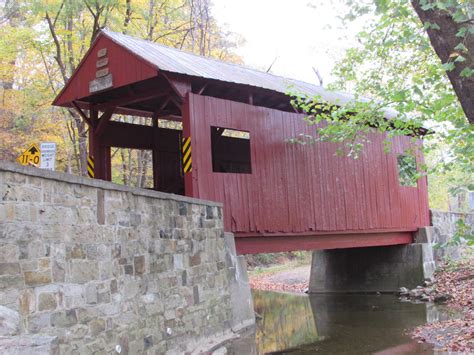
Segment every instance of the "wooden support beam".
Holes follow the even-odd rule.
[[[156,115],[156,119],[157,118],[169,103],[171,101],[171,97],[168,97],[164,102],[154,114],[154,118]]]
[[[235,236],[235,242],[238,255],[249,254],[285,252],[299,250],[318,250],[362,247],[383,246],[407,244],[412,243],[413,239],[412,233],[408,232],[384,232],[384,233],[337,234],[313,236],[293,235],[286,236],[240,237],[238,232]]]
[[[177,108],[181,111],[181,102],[180,102],[174,98],[172,97],[170,97],[170,102],[172,102],[176,107]]]
[[[137,109],[129,108],[117,107],[115,111],[113,112],[116,114],[120,114],[133,116],[146,117],[150,117],[150,119],[153,115],[154,110],[149,109],[151,110]]]
[[[102,114],[98,122],[98,124],[94,132],[96,136],[101,136],[105,130],[114,112],[114,108],[109,108]]]
[[[191,145],[195,143],[196,138],[192,136],[191,111],[192,106],[193,108],[192,95],[187,95],[184,100],[182,111],[182,118],[183,126],[182,137],[191,137]],[[191,197],[195,197],[194,194],[194,187],[193,185],[197,182],[193,178],[193,174],[195,174],[195,169],[192,169],[190,172],[184,173],[185,191],[185,196]]]
[[[100,104],[96,105],[96,108],[101,111],[104,111],[110,108],[121,107],[149,100],[160,97],[166,96],[170,94],[170,90],[164,91],[159,91],[155,88],[146,91],[140,92],[135,92],[127,96],[116,99]]]
[[[180,101],[184,101],[183,100],[190,91],[191,93],[191,84],[189,80],[185,78],[170,74],[166,74],[162,72],[161,74],[168,82],[173,90],[178,96]]]
[[[101,156],[100,148],[99,137],[96,136],[95,131],[98,121],[98,115],[96,110],[91,106],[89,110],[91,122],[92,124],[89,130],[89,155],[94,158],[94,179],[103,179],[102,175],[103,163]]]
[[[250,92],[248,94],[248,102],[250,105],[254,105],[253,94],[254,93]]]
[[[111,166],[111,147],[109,146],[101,146],[101,154],[103,157],[104,164],[103,173],[103,179],[107,181],[111,181],[112,177]]]
[[[110,145],[105,145],[101,136],[101,135],[114,111],[113,110],[109,110],[103,113],[100,119],[98,117],[98,111],[95,107],[91,105],[89,110],[92,124],[89,130],[89,155],[93,155],[95,164],[94,169],[94,178],[109,181],[111,181],[111,164]]]
[[[92,125],[91,121],[79,106],[76,101],[72,101],[72,104],[75,109],[84,121],[90,126]]]
[[[208,85],[208,83],[205,83],[197,92],[198,95],[202,95],[205,90],[207,89]]]
[[[159,114],[169,101],[169,99],[167,99],[164,104],[160,105],[159,111],[155,112],[152,118],[153,128],[152,142],[153,146],[152,155],[152,159],[153,181],[153,189],[158,191],[160,186],[159,171],[159,162],[158,139],[158,118]]]

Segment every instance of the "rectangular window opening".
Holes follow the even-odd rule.
[[[219,127],[211,126],[211,140],[212,160],[213,172],[251,174],[250,132]]]
[[[417,186],[417,182],[419,175],[417,171],[416,158],[410,155],[398,155],[397,159],[398,165],[398,169],[399,181],[401,186],[406,186],[415,187]]]

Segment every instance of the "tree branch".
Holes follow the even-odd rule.
[[[62,57],[61,46],[58,38],[56,32],[55,27],[48,13],[49,12],[46,12],[45,17],[46,20],[55,45],[56,51],[55,59],[58,65],[63,78],[65,85],[68,80],[65,69],[64,63],[62,59]]]
[[[438,30],[429,25],[426,30],[432,46],[443,64],[451,61],[452,54],[455,52],[455,48],[461,40],[457,35],[463,26],[462,24],[456,23],[451,14],[445,11],[441,11],[436,9],[422,10],[421,0],[411,0],[412,5],[423,24],[429,23],[438,25],[440,29]],[[457,61],[453,70],[447,71],[448,77],[459,100],[463,110],[469,122],[474,125],[474,76],[461,76],[461,72],[467,68],[474,68],[474,36],[468,34],[464,39],[463,43],[467,50],[461,54],[466,59],[463,61]]]

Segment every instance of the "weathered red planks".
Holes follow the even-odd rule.
[[[195,197],[224,202],[225,228],[239,235],[258,235],[262,233],[272,234],[285,233],[299,234],[309,232],[368,232],[376,230],[386,232],[413,230],[429,224],[427,200],[426,178],[419,179],[418,187],[404,187],[399,185],[396,156],[411,146],[409,137],[395,137],[391,153],[387,154],[383,151],[383,136],[375,133],[370,136],[371,142],[357,160],[343,156],[335,157],[337,145],[330,143],[319,143],[308,145],[289,144],[284,141],[301,133],[314,134],[316,130],[301,119],[300,115],[213,98],[190,94],[189,109],[191,113],[190,128],[193,145],[193,176]],[[252,174],[213,173],[210,152],[210,126],[249,131],[251,140]],[[417,161],[423,161],[421,154]]]

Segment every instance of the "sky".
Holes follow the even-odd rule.
[[[343,27],[337,16],[343,13],[344,9],[337,1],[325,0],[315,1],[301,0],[213,0],[213,15],[221,26],[243,37],[245,42],[236,52],[242,57],[246,65],[262,70],[267,70],[271,63],[277,58],[271,70],[272,73],[313,83],[320,84],[318,79],[312,68],[316,68],[323,77],[324,85],[334,80],[331,75],[331,71],[336,61],[343,56],[345,49],[355,45],[355,35],[362,27],[362,23],[351,23],[349,27]],[[314,5],[309,7],[309,1]]]

